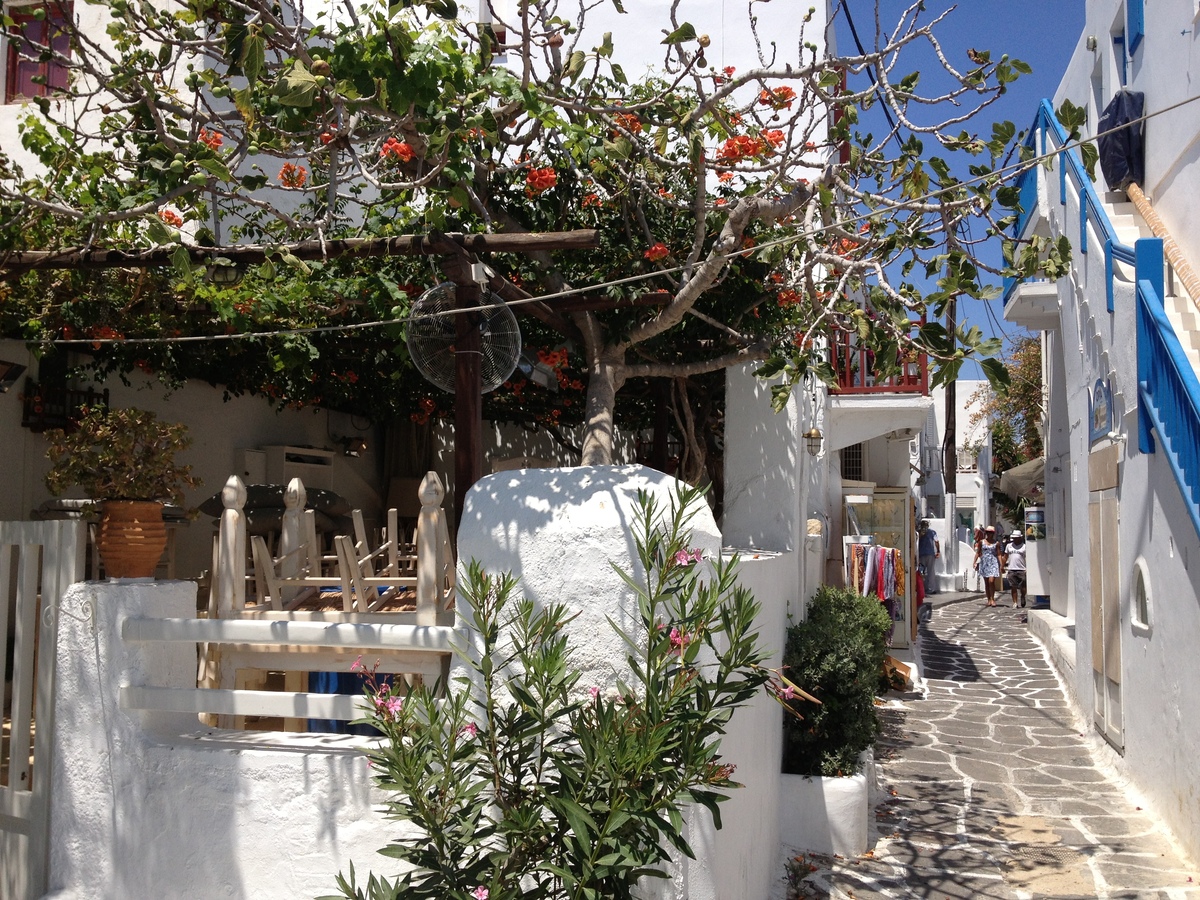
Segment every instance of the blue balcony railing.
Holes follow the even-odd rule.
[[[1068,180],[1078,196],[1079,216],[1077,237],[1072,235],[1077,253],[1088,253],[1089,238],[1104,252],[1107,311],[1114,312],[1114,259],[1133,266],[1136,274],[1136,313],[1139,415],[1138,445],[1141,452],[1156,453],[1156,435],[1177,482],[1194,527],[1200,534],[1200,382],[1164,310],[1164,259],[1161,238],[1138,239],[1134,248],[1121,243],[1075,148],[1055,156],[1052,165],[1059,173],[1059,202],[1065,207],[1068,196]],[[1046,152],[1066,146],[1070,139],[1058,121],[1049,100],[1042,100],[1028,140],[1030,148]],[[1037,169],[1025,171],[1020,186],[1022,213],[1013,231],[1019,237],[1027,226],[1036,203]],[[1032,143],[1040,135],[1040,145]]]
[[[1054,157],[1051,166],[1059,171],[1059,203],[1066,205],[1068,180],[1072,183],[1079,198],[1079,236],[1075,244],[1077,252],[1088,254],[1089,224],[1095,229],[1097,245],[1104,250],[1108,312],[1113,312],[1113,261],[1118,260],[1133,265],[1135,261],[1134,248],[1121,242],[1102,205],[1077,149],[1073,148]],[[1026,139],[1026,146],[1035,152],[1039,146],[1046,152],[1064,147],[1070,143],[1069,137],[1058,121],[1050,101],[1043,99],[1039,105],[1037,115]],[[1021,212],[1014,228],[1014,237],[1021,237],[1036,205],[1037,189],[1037,168],[1030,168],[1021,174],[1019,181]],[[1006,278],[1004,300],[1006,304],[1019,281]],[[1040,135],[1042,141],[1034,143]]]

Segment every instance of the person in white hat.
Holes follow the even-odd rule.
[[[1019,598],[1020,607],[1025,607],[1027,600],[1026,592],[1027,588],[1026,546],[1023,532],[1018,529],[1013,531],[1004,557],[1008,582],[1011,592],[1013,607],[1017,607]]]

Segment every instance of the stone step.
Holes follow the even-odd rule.
[[[1189,297],[1181,295],[1169,295],[1166,300],[1165,306],[1169,318],[1176,327],[1177,332],[1182,342],[1195,344],[1200,341],[1200,312]]]

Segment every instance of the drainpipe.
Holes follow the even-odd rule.
[[[957,588],[957,542],[955,532],[957,476],[957,421],[956,379],[947,383],[944,390],[945,408],[945,422],[943,436],[943,476],[947,529],[950,533],[947,544],[954,547],[949,560],[954,564],[955,587]],[[956,332],[956,299],[950,298],[946,312],[946,329],[951,341],[951,352],[953,352]]]

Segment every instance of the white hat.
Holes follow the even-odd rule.
[[[1010,536],[1012,538],[1019,538],[1024,536],[1021,530],[1017,529],[1012,532]]]

